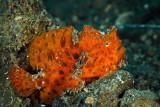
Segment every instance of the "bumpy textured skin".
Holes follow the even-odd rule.
[[[18,67],[20,66],[14,65],[9,73],[9,77],[11,81],[11,85],[12,85],[16,92],[17,93],[21,96],[28,96],[32,94],[36,89],[36,85],[35,82],[32,81],[32,79],[31,75],[22,68]]]
[[[72,35],[73,29],[72,27],[68,27],[68,28],[53,30],[50,31],[39,36],[40,37],[35,38],[30,47],[29,52],[29,60],[31,65],[34,69],[36,68],[40,68],[44,70],[45,74],[45,75],[42,81],[45,83],[43,86],[39,86],[42,87],[42,88],[40,92],[40,98],[42,102],[50,102],[52,101],[54,97],[61,95],[65,89],[70,88],[76,88],[79,84],[80,81],[74,80],[71,75],[74,69],[74,65],[77,61],[77,58],[73,56],[77,56],[80,52],[77,46],[73,46],[72,41]]]
[[[110,33],[108,34],[103,35],[97,30],[91,27],[86,26],[85,28],[84,26],[84,31],[80,33],[80,37],[79,48],[83,51],[87,53],[85,63],[82,68],[82,75],[79,77],[84,80],[89,79],[91,79],[103,76],[112,73],[118,69],[119,67],[120,69],[120,62],[125,56],[125,50],[121,43],[121,41],[118,37],[116,33],[116,29],[111,29]]]
[[[31,74],[30,74],[21,68],[14,66],[11,71],[9,75],[11,82],[11,84],[17,93],[21,96],[27,96],[31,95],[37,88],[40,92],[40,98],[41,102],[46,103],[51,103],[55,97],[59,96],[67,89],[73,89],[78,88],[82,81],[90,82],[94,80],[95,78],[99,78],[105,75],[109,75],[116,71],[116,70],[120,68],[120,62],[124,59],[125,55],[125,50],[121,43],[121,40],[117,37],[115,29],[112,29],[110,33],[103,35],[97,30],[89,26],[85,26],[83,31],[79,33],[79,43],[73,45],[72,41],[73,27],[68,27],[60,29],[52,30],[42,34],[34,39],[30,46],[28,55],[29,57],[29,61],[34,70],[37,68],[42,69],[43,74],[33,79]],[[79,59],[79,55],[83,52],[85,53],[85,57],[83,61],[83,65],[78,76],[79,77],[75,76],[75,65]]]

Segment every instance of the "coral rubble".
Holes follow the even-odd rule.
[[[133,86],[133,76],[127,71],[122,70],[118,70],[117,72],[110,76],[105,76],[92,83],[88,85],[79,92],[66,91],[64,95],[57,99],[53,101],[52,106],[53,107],[63,107],[61,106],[70,107],[90,107],[88,106],[95,107],[119,107],[120,101],[120,99],[123,95],[124,91],[128,89]],[[120,106],[123,107],[125,106]]]

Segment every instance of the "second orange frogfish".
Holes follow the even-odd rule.
[[[78,42],[73,43],[73,36],[75,35],[75,31],[73,27],[69,27],[58,29],[51,30],[47,32],[43,33],[39,36],[35,37],[31,44],[29,48],[28,55],[28,59],[30,64],[33,69],[40,69],[41,71],[37,74],[31,74],[23,68],[21,68],[17,65],[14,65],[9,73],[9,77],[11,82],[11,85],[15,91],[18,95],[27,97],[34,93],[38,89],[40,93],[39,98],[42,103],[51,103],[55,97],[60,96],[67,89],[75,89],[80,87],[84,82],[88,83],[103,76],[112,74],[118,69],[120,68],[125,57],[125,50],[119,38],[116,33],[116,29],[112,28],[109,33],[103,34],[94,28],[89,26],[85,26],[82,31],[76,34]]]

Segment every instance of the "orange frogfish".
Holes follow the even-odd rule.
[[[119,38],[116,33],[116,29],[112,28],[108,33],[104,34],[94,28],[89,26],[85,26],[81,32],[75,34],[75,31],[73,27],[69,27],[58,29],[51,30],[47,32],[43,33],[39,36],[36,36],[33,41],[32,41],[28,50],[28,59],[30,64],[33,69],[40,69],[40,72],[37,74],[31,74],[23,68],[21,68],[17,65],[13,66],[9,74],[10,82],[11,80],[11,85],[17,94],[21,96],[27,97],[34,93],[37,89],[39,92],[39,98],[42,103],[51,103],[55,97],[60,96],[67,89],[75,89],[79,87],[84,83],[89,83],[96,79],[97,79],[106,75],[110,75],[120,68],[125,57],[125,50]],[[73,36],[76,35],[78,42],[73,43]]]

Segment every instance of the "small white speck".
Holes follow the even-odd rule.
[[[16,21],[22,19],[22,16],[18,16],[13,19]]]
[[[43,71],[43,68],[40,68],[40,71]]]
[[[104,31],[100,31],[101,35],[105,35],[105,32]]]
[[[17,69],[16,72],[19,72],[19,69]]]
[[[47,107],[45,105],[41,104],[41,107]]]
[[[117,76],[117,78],[123,85],[124,82],[121,77],[122,76]]]
[[[108,70],[107,66],[105,70],[108,71],[109,69]]]
[[[44,77],[45,75],[45,73],[41,73],[43,74],[40,76]]]
[[[86,92],[88,92],[90,91],[86,88],[82,89]]]
[[[148,9],[149,7],[149,5],[148,4],[144,4],[144,9]]]
[[[42,88],[39,86],[36,88],[39,90]]]
[[[45,81],[42,81],[42,85],[46,84],[45,83]]]
[[[55,58],[56,59],[58,59],[57,55]]]
[[[86,98],[85,101],[86,104],[92,105],[96,102],[95,101],[94,97],[90,96]]]
[[[104,42],[105,47],[111,46],[110,45],[110,43],[108,42]]]
[[[8,75],[8,72],[3,73],[6,75]]]
[[[133,81],[133,85],[135,83],[134,79]]]

